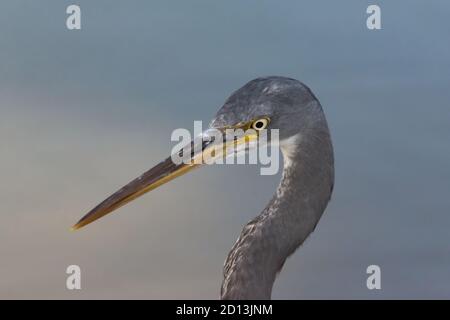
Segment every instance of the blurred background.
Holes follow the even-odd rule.
[[[287,262],[274,286],[273,299],[450,298],[450,105],[449,1],[317,1],[234,0],[224,1],[94,1],[80,0],[82,30],[69,32],[66,27],[66,8],[73,1],[9,1],[0,3],[0,298],[78,299],[83,298],[218,299],[224,259],[245,224],[263,209],[278,185],[279,176],[260,176],[258,166],[209,166],[169,183],[77,233],[68,232],[71,225],[101,200],[169,155],[174,143],[169,140],[173,128],[193,128],[193,120],[209,121],[231,92],[255,77],[270,75],[290,76],[306,83],[320,99],[328,119],[334,143],[336,162],[336,182],[333,198],[313,235]],[[366,6],[376,3],[381,7],[382,30],[373,31],[366,29]],[[66,290],[66,268],[75,263],[82,269],[82,290]],[[366,267],[374,263],[381,267],[382,290],[366,289]]]

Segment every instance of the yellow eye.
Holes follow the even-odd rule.
[[[269,124],[269,120],[266,118],[262,118],[257,120],[256,120],[252,123],[251,128],[258,131],[261,130],[265,129],[268,125]]]

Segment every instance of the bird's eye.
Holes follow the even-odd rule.
[[[261,130],[265,129],[268,125],[269,124],[269,120],[266,118],[262,118],[257,120],[256,120],[252,123],[251,128],[258,131]]]

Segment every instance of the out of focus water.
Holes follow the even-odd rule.
[[[161,188],[79,232],[71,234],[67,229],[100,200],[168,155],[173,145],[170,141],[171,130],[179,127],[192,128],[194,119],[208,121],[231,92],[255,77],[266,75],[286,75],[307,83],[321,100],[331,128],[336,154],[336,182],[334,196],[316,231],[286,265],[275,285],[273,298],[448,298],[450,294],[450,105],[450,51],[448,15],[450,4],[446,1],[377,1],[382,10],[382,31],[369,31],[365,25],[367,1],[185,1],[81,1],[82,25],[80,32],[65,29],[65,9],[71,1],[5,1],[0,4],[0,213],[0,298],[217,298],[219,293],[223,261],[243,226],[263,208],[277,186],[279,176],[260,176],[257,166],[217,166],[198,171]],[[82,268],[82,290],[73,292],[65,289],[65,268],[72,263]],[[366,266],[377,263],[382,269],[382,290],[366,289]]]

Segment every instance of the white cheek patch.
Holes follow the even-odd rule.
[[[298,150],[298,146],[297,146],[301,139],[302,138],[300,134],[299,133],[286,139],[280,141],[280,148],[282,152],[284,160],[284,166],[286,167],[290,166],[291,162],[291,160],[295,155],[296,150]]]

